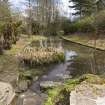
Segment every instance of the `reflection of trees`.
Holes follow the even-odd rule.
[[[69,66],[68,65],[68,70],[70,71],[73,76],[81,75],[85,73],[100,74],[105,74],[105,53],[104,51],[100,51],[95,49],[95,50],[91,48],[87,47],[81,46],[77,44],[67,42],[66,41],[63,45],[64,48],[70,50],[71,52],[71,50],[76,52],[78,55],[78,57],[75,57],[72,64]]]
[[[68,69],[73,77],[78,76],[80,76],[87,73],[96,74],[103,74],[105,67],[105,54],[102,52],[96,51],[96,53],[94,53],[91,51],[89,56],[88,57],[84,56],[80,57],[75,57],[75,59],[74,59],[72,64],[68,66]]]
[[[53,37],[49,37],[51,38],[41,40],[33,41],[31,42],[31,46],[42,47],[53,47],[57,48],[62,49],[62,41],[57,38],[55,40]]]
[[[100,74],[102,74],[104,72],[105,66],[105,55],[104,51],[98,51],[97,53],[97,50],[94,54],[94,58],[95,62],[94,60],[95,64],[95,69],[97,69],[97,73]]]
[[[73,77],[82,75],[87,73],[91,73],[91,71],[88,60],[86,59],[88,58],[81,58],[83,59],[79,58],[76,58],[71,65],[68,66],[68,71],[69,69],[70,73]]]
[[[91,61],[89,61],[90,65],[90,68],[93,74],[96,74],[97,66],[96,68],[97,64],[96,66],[96,60],[95,53],[91,53],[91,56],[89,60]]]

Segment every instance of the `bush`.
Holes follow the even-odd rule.
[[[69,33],[73,33],[78,32],[78,29],[79,27],[77,22],[72,22],[69,28]]]
[[[32,34],[39,34],[41,30],[42,26],[36,21],[32,21]]]
[[[60,25],[59,20],[57,23],[56,21],[54,22],[49,23],[49,25],[48,25],[46,30],[45,28],[45,34],[48,35],[59,35],[56,33],[60,30],[59,23]]]
[[[19,22],[15,22],[9,21],[7,22],[0,22],[0,54],[2,54],[4,48],[5,49],[10,49],[12,46],[12,44],[15,44],[18,38],[19,28],[21,24],[20,20]]]
[[[75,32],[80,32],[81,33],[82,32],[82,33],[95,32],[95,26],[94,26],[94,17],[92,16],[91,17],[85,17],[81,19],[79,19],[72,22],[71,23],[69,23],[69,25],[67,25],[66,27],[64,26],[66,29],[63,30],[68,30],[68,31],[66,31],[67,33],[75,33]],[[68,28],[68,29],[67,29]]]
[[[105,10],[100,12],[95,16],[95,20],[94,23],[98,32],[101,33],[105,33]]]
[[[62,30],[60,31],[58,31],[57,34],[59,36],[63,36],[64,35],[64,31]]]
[[[64,17],[63,19],[62,17],[62,21],[61,28],[64,32],[64,34],[69,34],[70,33],[71,25],[71,20]]]
[[[19,28],[21,24],[20,20],[19,22],[14,22],[10,21],[12,22],[8,22],[3,25],[3,27],[2,32],[4,41],[3,42],[4,45],[3,45],[5,49],[10,49],[13,43],[14,44],[15,44],[18,38]]]
[[[65,19],[62,21],[62,25],[61,29],[64,30],[64,34],[75,33],[77,32],[82,33],[91,33],[96,32],[97,29],[98,33],[105,33],[105,10],[98,12],[98,14],[92,16],[86,17],[84,17],[80,19],[78,19],[72,22],[69,20]]]
[[[87,17],[79,21],[80,25],[79,31],[82,32],[94,32],[95,30],[95,28],[93,24],[94,20],[94,18],[92,17]]]

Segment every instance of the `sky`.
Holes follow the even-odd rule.
[[[12,5],[14,7],[18,9],[22,8],[21,9],[21,10],[25,8],[24,4],[23,6],[22,3],[23,2],[26,0],[9,0],[9,1]]]
[[[23,9],[24,11],[25,5],[21,3],[25,1],[26,0],[9,0],[12,4],[13,7],[17,8],[17,9],[22,11]],[[70,11],[71,11],[69,7],[67,7],[71,4],[67,3],[70,1],[68,0],[62,0],[62,6],[63,4],[62,8],[64,12],[64,13],[68,18],[70,15]]]
[[[24,0],[8,0],[16,7],[22,6],[21,3],[22,2],[26,1]],[[62,0],[63,4],[65,9],[67,9],[69,4],[68,5],[69,0]]]

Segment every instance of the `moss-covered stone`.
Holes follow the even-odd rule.
[[[67,103],[63,100],[66,100],[67,99],[69,95],[68,96],[64,96],[68,94],[69,94],[71,90],[73,90],[76,85],[79,84],[79,79],[68,79],[70,80],[66,80],[63,85],[61,85],[57,87],[50,89],[47,90],[47,93],[48,97],[45,102],[44,105],[59,105],[57,104],[62,102],[63,103]],[[61,105],[65,105],[67,104],[63,104]],[[69,99],[67,102],[68,103]]]
[[[80,81],[83,80],[81,81],[85,81],[89,83],[96,84],[105,84],[105,79],[100,77],[97,75],[90,74],[86,74],[80,77]]]
[[[49,88],[47,92],[48,96],[48,97],[45,102],[44,105],[59,105],[57,104],[64,105],[68,105],[69,101],[69,96],[71,91],[75,89],[75,87],[81,83],[81,82],[84,83],[84,82],[88,84],[101,84],[99,85],[104,84],[105,84],[105,79],[102,78],[96,75],[90,74],[86,74],[78,78],[74,79],[70,79],[66,80],[62,86],[60,86],[50,89]]]

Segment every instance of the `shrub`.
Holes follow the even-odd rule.
[[[64,17],[62,19],[61,29],[64,31],[64,34],[69,34],[70,32],[71,26],[70,28],[71,24],[71,20]]]
[[[42,26],[36,21],[32,21],[32,34],[39,34],[41,30]]]
[[[62,30],[61,30],[57,32],[58,37],[59,36],[63,36],[64,35],[64,31]]]
[[[98,32],[101,33],[105,33],[105,10],[100,12],[95,16],[95,20],[94,23]]]
[[[68,26],[69,30],[69,33],[82,32],[83,33],[94,32],[95,31],[94,22],[94,17],[92,16],[88,17],[85,17],[81,19],[76,20],[70,23],[69,24],[69,28]]]
[[[19,34],[21,30],[21,27],[20,27],[22,23],[22,21],[18,21],[16,22],[12,22],[12,27],[11,25],[12,29],[12,35],[13,33],[12,39],[12,43],[14,43],[14,45],[19,38]]]
[[[56,21],[54,22],[48,23],[50,24],[46,27],[48,28],[43,30],[45,30],[45,34],[48,35],[59,35],[56,33],[60,30],[59,23],[60,25],[59,20],[57,23]]]
[[[86,17],[77,21],[77,24],[76,22],[78,32],[84,32],[82,33],[87,32],[94,32],[95,30],[94,23],[93,25],[94,21],[94,17],[90,16],[92,17]]]
[[[80,32],[93,32],[94,31],[94,27],[92,21],[90,19],[92,18],[88,18],[86,19],[85,19],[81,21],[79,22],[81,22],[80,27]]]
[[[69,28],[69,32],[72,33],[78,32],[78,29],[79,27],[77,22],[72,22]]]
[[[5,49],[10,49],[13,43],[14,44],[15,44],[18,38],[19,28],[21,24],[20,20],[19,22],[11,22],[13,21],[3,22],[4,21],[0,22],[0,54],[2,54],[4,48]]]
[[[5,49],[10,49],[13,43],[14,44],[15,44],[18,38],[17,39],[18,35],[19,30],[18,30],[21,24],[21,22],[14,22],[10,21],[12,22],[8,22],[3,25],[2,31],[4,42],[3,40],[3,45]]]

